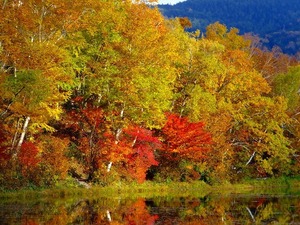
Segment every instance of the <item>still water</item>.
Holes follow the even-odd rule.
[[[129,199],[110,198],[88,199],[82,198],[74,199],[62,198],[58,199],[35,201],[0,201],[0,225],[37,225],[44,224],[48,225],[83,224],[140,225],[193,225],[210,224],[214,225],[221,224],[300,224],[300,195],[278,194],[267,195],[245,194],[241,195],[235,194],[226,195],[212,194],[204,197],[181,197],[183,198],[164,197]]]

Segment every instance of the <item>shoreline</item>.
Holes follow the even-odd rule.
[[[34,200],[38,200],[50,198],[73,198],[77,197],[92,198],[112,198],[116,197],[121,198],[136,198],[169,197],[203,197],[212,194],[224,195],[235,194],[272,194],[289,193],[300,194],[300,177],[292,178],[280,177],[282,178],[254,179],[248,180],[233,184],[228,182],[215,185],[211,185],[207,184],[202,181],[196,181],[191,183],[183,182],[157,183],[149,181],[139,184],[135,183],[127,184],[119,183],[104,187],[95,185],[90,188],[80,187],[81,186],[74,187],[66,185],[58,185],[54,187],[45,188],[12,190],[0,190],[0,198],[3,200],[17,200],[21,201]]]

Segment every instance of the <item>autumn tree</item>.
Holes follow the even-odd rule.
[[[157,8],[150,8],[145,3],[137,4],[128,1],[103,1],[96,5],[95,12],[89,20],[89,27],[80,31],[73,36],[74,45],[70,51],[76,66],[79,85],[74,91],[73,96],[85,99],[93,99],[89,102],[102,108],[107,127],[114,136],[114,142],[118,144],[124,128],[133,123],[143,127],[152,129],[161,127],[165,120],[165,113],[171,106],[173,95],[172,89],[176,76],[176,70],[172,60],[178,56],[175,36],[169,32],[164,19]],[[113,162],[108,162],[108,172]]]
[[[285,106],[285,101],[282,99],[268,97],[264,96],[270,92],[270,88],[261,74],[255,69],[255,65],[253,61],[249,60],[249,52],[247,48],[248,42],[246,41],[242,42],[242,37],[234,37],[238,34],[229,32],[223,36],[223,40],[218,42],[225,44],[226,49],[221,55],[221,63],[225,66],[226,70],[221,73],[224,78],[216,94],[221,97],[230,108],[232,121],[228,131],[231,144],[234,150],[234,155],[239,152],[237,148],[242,147],[244,156],[248,155],[249,159],[244,162],[245,167],[251,162],[255,164],[256,168],[262,168],[261,171],[254,171],[253,174],[259,174],[264,173],[270,175],[276,174],[279,170],[288,172],[290,157],[293,151],[290,147],[287,139],[284,135],[284,130],[281,124],[289,124]],[[242,130],[248,132],[249,137],[246,146],[240,146],[239,138],[234,135],[236,130]],[[208,26],[208,33],[223,33],[216,30],[212,30]],[[239,156],[235,161],[242,159],[240,153]],[[281,161],[281,169],[277,169]],[[252,159],[253,154],[258,154]],[[211,39],[209,34],[207,39]],[[246,128],[242,128],[247,124]],[[248,152],[252,150],[252,154]]]
[[[195,122],[205,121],[207,130],[212,134],[213,142],[213,149],[208,161],[211,175],[217,180],[221,180],[225,178],[230,179],[234,178],[237,173],[236,167],[231,165],[243,165],[244,173],[247,169],[249,160],[268,174],[273,174],[272,170],[277,171],[278,160],[286,163],[281,166],[288,168],[290,157],[293,151],[289,146],[288,139],[284,136],[282,124],[288,124],[288,119],[285,110],[285,100],[265,96],[270,93],[271,89],[264,77],[255,69],[255,64],[251,59],[249,50],[250,42],[239,35],[236,29],[227,30],[226,26],[217,23],[211,25],[207,28],[206,37],[202,39],[196,39],[192,37],[191,43],[195,46],[190,50],[191,59],[185,68],[182,72],[180,77],[177,81],[181,86],[177,93],[181,97],[177,98],[174,110],[184,116],[186,116]],[[247,147],[243,148],[243,153],[239,155],[241,146],[236,131],[243,131],[250,135],[247,141]],[[260,151],[256,150],[255,146],[260,140],[257,136],[259,133],[264,134],[264,145],[267,149]],[[268,113],[264,112],[262,107],[255,108],[253,102],[260,105],[264,105],[269,108]],[[272,157],[264,157],[268,151],[271,155],[278,159],[273,161]],[[245,129],[240,129],[242,124],[247,124],[250,126]],[[262,173],[259,171],[252,171],[252,175]],[[265,115],[269,115],[272,120],[266,120]],[[253,129],[259,129],[254,132],[247,133]],[[269,121],[267,126],[264,120]],[[254,152],[259,155],[253,156]],[[245,156],[244,160],[241,155]],[[274,130],[277,130],[274,135]]]
[[[298,157],[299,139],[299,134],[300,129],[299,124],[299,90],[300,86],[299,79],[299,66],[294,66],[296,67],[291,67],[287,73],[281,73],[277,75],[274,79],[273,84],[273,89],[272,93],[277,96],[283,96],[287,101],[287,110],[290,117],[290,122],[285,128],[285,132],[287,137],[289,137],[291,144],[297,151],[293,154],[293,168],[292,166],[293,173],[298,173],[299,169],[300,161]]]
[[[287,73],[289,69],[290,66],[294,66],[297,65],[297,61],[291,56],[285,54],[277,47],[273,47],[273,49],[269,51],[270,50],[262,49],[257,47],[253,49],[252,59],[253,59],[256,70],[259,71],[272,87],[273,85],[274,80],[278,74]]]
[[[22,2],[10,1],[5,1],[1,9],[1,14],[3,18],[0,23],[1,30],[0,75],[1,82],[0,87],[1,96],[0,103],[0,118],[2,123],[8,125],[6,131],[10,133],[11,144],[10,150],[14,157],[12,158],[17,158],[28,131],[31,139],[34,134],[44,130],[51,132],[55,130],[50,126],[49,121],[59,119],[62,112],[62,104],[68,99],[73,82],[74,74],[71,68],[72,63],[67,51],[64,49],[62,32],[63,26],[57,11],[63,7],[67,7],[64,2],[33,1]]]
[[[276,95],[279,96],[283,96],[287,99],[288,103],[288,108],[289,112],[293,114],[296,113],[299,107],[299,90],[300,86],[299,79],[300,74],[299,71],[300,66],[295,66],[297,67],[293,67],[289,68],[289,71],[285,73],[281,73],[274,77],[273,86],[272,92]]]
[[[131,178],[141,183],[145,181],[148,169],[152,166],[157,166],[158,162],[155,158],[155,151],[161,148],[161,143],[159,139],[153,135],[153,132],[144,128],[136,126],[131,126],[124,129],[122,134],[118,143],[116,143],[113,136],[109,134],[105,135],[107,139],[103,144],[102,151],[106,151],[105,152],[109,161],[113,162],[119,171],[124,177]]]
[[[104,117],[103,110],[95,104],[94,106],[92,100],[77,96],[77,97],[71,99],[65,106],[65,114],[61,122],[57,123],[55,127],[58,127],[58,135],[62,138],[69,138],[71,145],[69,155],[72,159],[70,163],[70,174],[76,178],[81,179],[91,180],[94,178],[94,174],[98,169],[103,159],[104,161],[102,150],[99,143],[102,138],[103,140],[103,134],[106,130],[104,122]]]
[[[169,114],[167,117],[167,121],[162,129],[163,147],[159,155],[159,160],[162,164],[159,168],[160,172],[160,176],[166,176],[172,179],[183,179],[182,175],[178,174],[174,174],[175,170],[175,167],[180,170],[180,164],[183,165],[184,164],[188,167],[190,167],[192,173],[196,173],[194,179],[200,177],[196,168],[198,163],[198,166],[206,160],[207,154],[211,148],[211,136],[204,128],[204,123],[200,122],[195,123],[189,122],[187,117],[181,117],[175,114]],[[174,170],[174,171],[169,173],[168,170]],[[186,164],[185,162],[191,162]],[[183,171],[178,171],[180,173]]]
[[[136,127],[130,127],[132,128],[126,129],[125,133],[134,140],[131,144],[133,151],[130,155],[128,155],[127,171],[140,183],[146,180],[147,170],[152,166],[156,166],[160,163],[155,159],[155,152],[161,147],[161,143],[158,138],[153,136],[153,132],[149,131],[149,130]]]
[[[30,181],[49,184],[65,178],[68,173],[77,178],[100,181],[118,179],[144,181],[147,171],[160,163],[160,173],[166,175],[187,173],[192,174],[193,179],[198,179],[200,174],[205,173],[216,181],[223,179],[238,178],[239,174],[253,176],[269,176],[289,173],[292,163],[296,160],[293,147],[297,148],[298,126],[298,66],[287,70],[294,62],[276,49],[271,52],[261,51],[252,45],[250,40],[239,35],[236,28],[229,29],[220,23],[209,25],[205,34],[198,31],[191,33],[185,32],[185,28],[191,25],[187,18],[165,19],[156,7],[147,5],[156,1],[89,0],[80,2],[51,0],[45,1],[30,0],[26,1],[1,1],[0,42],[0,166],[9,176],[0,175],[0,183],[10,176],[12,182],[15,177],[27,176]],[[162,146],[157,136],[163,139]],[[288,141],[292,136],[293,142]]]
[[[184,117],[182,118],[175,114],[169,114],[165,125],[162,130],[163,135],[165,144],[164,149],[170,155],[171,159],[173,156],[175,160],[182,158],[184,158],[196,161],[202,160],[206,157],[206,153],[210,148],[209,144],[211,143],[211,135],[204,130],[204,123],[200,122],[194,123],[189,122],[187,118]]]

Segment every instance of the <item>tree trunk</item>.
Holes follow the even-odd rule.
[[[116,133],[115,140],[115,144],[118,144],[120,140],[120,136],[122,133],[122,128],[119,128]],[[124,117],[125,106],[125,102],[124,105],[120,113],[120,116],[122,120]],[[108,166],[107,167],[107,172],[110,172],[112,166],[112,162],[109,162]]]
[[[247,166],[252,160],[256,153],[255,151],[254,151],[250,158],[245,165]]]
[[[25,136],[28,126],[29,122],[31,118],[29,116],[27,117],[26,117],[23,127],[21,135],[18,143],[16,149],[14,156],[17,157],[19,153],[21,146],[24,140]]]
[[[4,0],[2,7],[2,9],[3,11],[7,3],[7,0]]]
[[[247,206],[246,209],[251,217],[254,223],[255,221],[256,223],[255,218],[251,211]]]
[[[108,209],[106,212],[107,218],[109,222],[113,222],[112,221],[111,215]]]
[[[107,167],[107,172],[110,172],[112,166],[112,162],[109,162],[108,166]]]
[[[18,135],[19,131],[20,123],[20,117],[17,122],[16,129],[14,137],[12,141],[11,149],[14,150]]]

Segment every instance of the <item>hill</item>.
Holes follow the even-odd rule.
[[[178,17],[187,17],[192,21],[193,25],[192,30],[201,29],[199,30],[204,31],[206,26],[217,21],[224,24],[228,27],[235,27],[239,29],[241,34],[248,33],[250,32],[261,37],[264,46],[271,48],[274,46],[278,46],[282,49],[284,53],[291,54],[296,54],[300,49],[300,0],[294,0],[285,1],[279,0],[225,0],[187,0],[187,1],[179,3],[175,5],[158,5],[161,11],[167,18]]]

